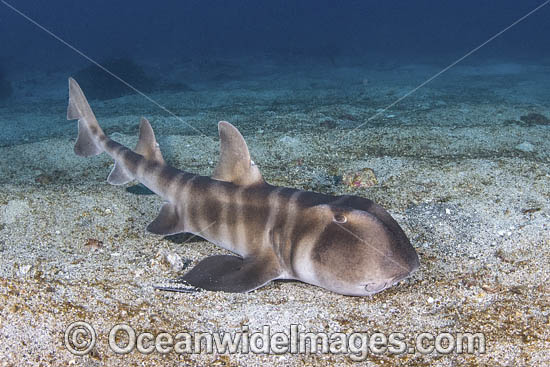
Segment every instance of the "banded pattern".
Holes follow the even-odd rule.
[[[354,196],[335,196],[269,185],[263,179],[258,168],[251,160],[246,142],[237,129],[227,122],[219,122],[220,142],[220,159],[212,177],[195,175],[169,166],[164,161],[150,124],[145,118],[141,120],[139,140],[134,151],[108,138],[103,132],[77,82],[70,78],[68,119],[78,119],[79,134],[75,146],[75,153],[82,156],[90,156],[106,152],[114,159],[115,165],[108,178],[108,183],[120,185],[136,179],[165,200],[158,216],[147,228],[150,232],[163,235],[185,232],[196,234],[240,256],[219,255],[208,257],[170,286],[164,285],[158,289],[177,291],[191,291],[188,286],[232,292],[247,292],[262,286],[275,279],[297,279],[340,293],[350,295],[368,295],[381,291],[414,271],[419,265],[417,254],[399,225],[383,208],[369,200]]]

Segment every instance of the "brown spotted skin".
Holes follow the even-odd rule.
[[[212,256],[202,261],[178,281],[200,288],[233,292],[246,292],[262,286],[275,279],[295,279],[316,285],[341,294],[361,296],[374,294],[405,278],[419,267],[418,256],[402,229],[386,210],[370,200],[354,196],[335,196],[269,185],[262,178],[257,167],[250,159],[247,146],[237,129],[225,122],[219,122],[222,157],[213,177],[195,175],[169,166],[164,162],[149,123],[143,118],[140,127],[140,140],[135,152],[107,137],[100,128],[78,84],[71,78],[68,118],[79,118],[79,135],[75,148],[76,154],[88,156],[106,152],[115,160],[116,165],[108,181],[119,185],[135,178],[166,201],[159,215],[147,228],[151,232],[164,235],[182,232],[194,233],[240,256]],[[161,287],[168,290],[178,289]]]

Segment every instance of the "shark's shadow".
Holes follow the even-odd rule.
[[[209,241],[202,237],[191,233],[177,233],[179,234],[169,235],[162,238],[173,243],[180,244],[188,242],[192,239],[196,240],[197,241]]]
[[[145,186],[144,185],[140,183],[126,188],[126,191],[133,194],[138,195],[154,195],[154,192],[153,192]]]

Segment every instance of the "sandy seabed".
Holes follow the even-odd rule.
[[[0,365],[129,365],[156,365],[160,362],[182,365],[252,366],[256,365],[315,366],[354,366],[350,353],[236,353],[214,354],[142,353],[116,354],[108,345],[108,334],[116,324],[128,324],[138,333],[219,332],[261,332],[264,325],[290,336],[291,325],[299,325],[299,331],[334,333],[402,333],[407,344],[406,354],[370,353],[357,365],[480,365],[505,366],[550,365],[550,123],[521,121],[521,117],[534,112],[550,117],[549,66],[494,63],[489,66],[460,67],[387,111],[378,111],[439,69],[420,65],[387,69],[343,68],[333,71],[292,69],[283,75],[267,72],[236,81],[224,80],[220,88],[196,82],[189,91],[151,95],[208,136],[199,134],[135,96],[91,103],[100,122],[112,138],[133,147],[141,114],[152,121],[167,162],[199,175],[211,172],[217,160],[216,122],[224,118],[240,128],[265,179],[273,184],[337,194],[351,193],[370,198],[387,208],[404,229],[419,254],[422,266],[412,277],[373,297],[345,297],[305,283],[277,281],[249,294],[212,293],[179,294],[154,291],[153,285],[177,276],[206,256],[226,252],[198,238],[179,236],[164,238],[144,232],[159,210],[162,200],[135,187],[114,187],[104,182],[112,164],[107,155],[86,159],[73,155],[76,123],[63,121],[65,82],[59,82],[59,93],[43,100],[29,95],[26,107],[5,104],[0,110],[4,135],[30,131],[31,138],[0,146]],[[411,349],[420,333],[440,334],[483,333],[485,340],[485,353],[421,353]],[[87,356],[71,355],[63,337],[71,322],[87,321],[97,332],[97,344]],[[339,177],[367,168],[374,170],[378,183],[370,187],[349,187]],[[57,133],[39,135],[52,123]],[[184,71],[172,74],[186,80]]]

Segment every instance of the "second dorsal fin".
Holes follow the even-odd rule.
[[[135,149],[136,153],[140,154],[149,160],[151,160],[164,165],[164,160],[161,153],[152,128],[148,120],[142,117],[140,124],[139,139]],[[114,167],[106,180],[111,184],[116,185],[122,185],[131,182],[134,178],[124,167],[124,165],[115,161]]]
[[[220,121],[218,125],[220,140],[220,157],[212,178],[217,180],[231,182],[237,185],[245,185],[243,186],[255,185],[265,183],[257,166],[251,161],[249,151],[246,143],[243,137],[237,129],[231,124],[225,121]]]

